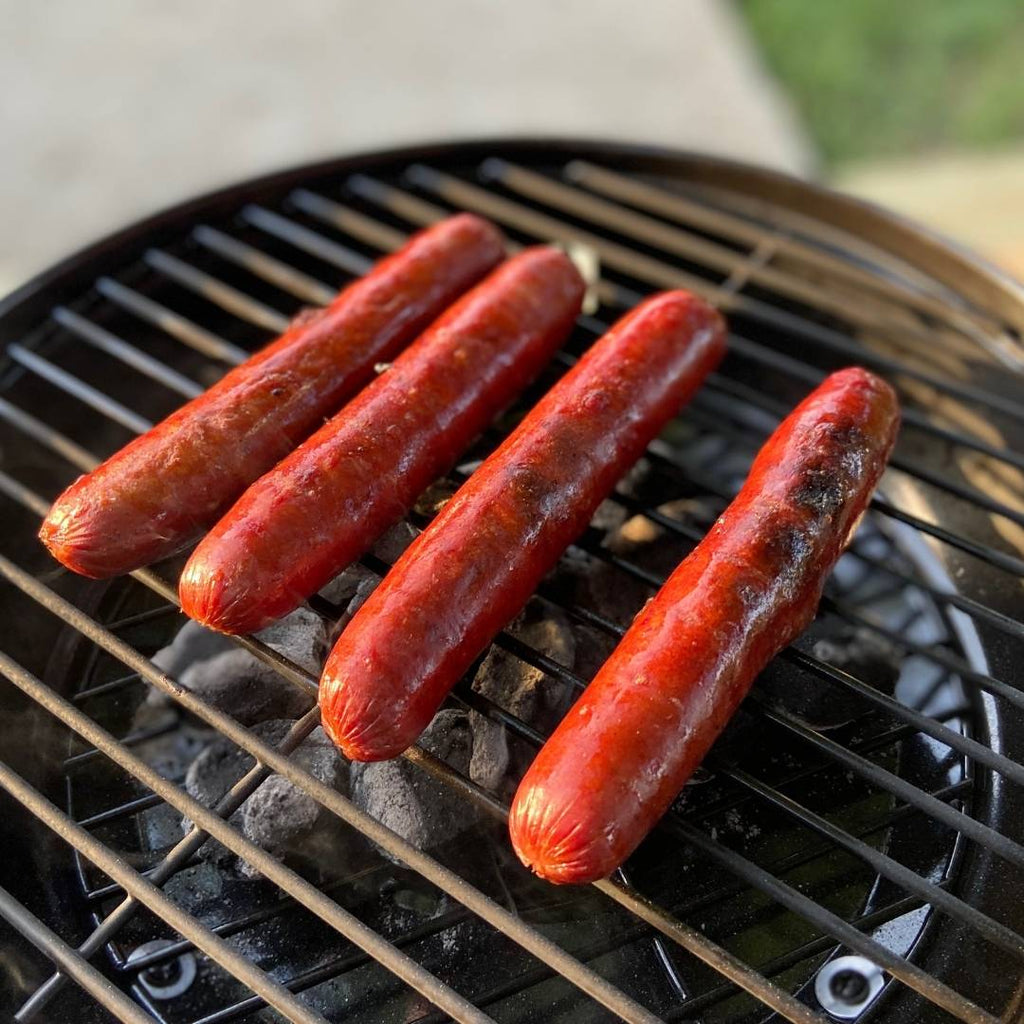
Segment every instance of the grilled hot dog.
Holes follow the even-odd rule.
[[[584,883],[606,876],[624,861],[672,802],[747,693],[759,670],[805,628],[814,616],[825,581],[870,498],[894,444],[899,418],[897,401],[889,386],[863,369],[853,368],[831,374],[777,429],[759,453],[742,490],[706,536],[635,619],[621,642],[539,753],[521,783],[510,811],[510,833],[518,857],[538,874],[554,882]]]
[[[410,546],[345,629],[328,660],[319,688],[324,729],[350,759],[369,761],[394,757],[415,741],[453,685],[492,638],[519,611],[546,572],[585,527],[600,502],[723,356],[724,326],[716,311],[686,292],[670,292],[648,300],[616,324],[540,402],[454,496],[428,528]]]
[[[246,487],[275,464],[372,378],[374,365],[392,358],[448,305],[498,263],[503,254],[503,240],[495,228],[475,215],[459,214],[413,237],[402,249],[378,263],[366,276],[350,285],[325,309],[299,318],[281,337],[249,359],[213,386],[74,483],[55,502],[40,530],[40,539],[62,564],[83,575],[99,579],[124,573],[172,554],[215,522]]]
[[[183,610],[206,626],[231,633],[252,632],[287,613],[365,551],[375,539],[406,512],[420,492],[455,463],[458,455],[543,367],[570,330],[580,307],[585,285],[569,259],[556,249],[537,247],[512,258],[459,301],[376,380],[305,443],[249,489],[200,544],[185,567],[179,587]]]

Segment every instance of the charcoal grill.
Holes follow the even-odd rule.
[[[775,174],[704,157],[604,143],[500,140],[376,153],[288,171],[193,201],[111,237],[39,277],[0,306],[0,452],[3,751],[3,1004],[20,1021],[434,1020],[983,1021],[1023,1019],[1024,608],[1024,290],[976,259],[879,210]],[[413,848],[287,758],[317,723],[312,711],[275,748],[176,685],[147,660],[179,627],[172,562],[103,584],[61,572],[34,539],[39,520],[58,490],[273,337],[303,305],[319,304],[417,228],[460,208],[490,216],[516,245],[544,240],[585,246],[601,265],[594,300],[544,384],[640,296],[660,288],[691,287],[730,315],[730,355],[693,404],[649,450],[655,486],[612,499],[683,545],[696,542],[709,521],[659,511],[669,488],[721,509],[772,425],[829,370],[857,361],[880,372],[900,390],[906,417],[895,459],[852,547],[833,575],[815,633],[775,659],[701,774],[621,874],[592,888],[561,890],[527,877],[502,850],[503,803],[421,748],[406,759],[484,815],[477,836],[428,852]],[[388,885],[297,870],[250,846],[226,818],[272,771],[282,774],[391,856]],[[148,737],[127,734],[124,708],[152,689],[167,693],[176,712],[164,732],[196,720],[227,737],[259,762],[214,811],[204,810],[136,754]],[[267,879],[246,902],[233,890],[197,910],[195,853],[208,834],[243,856]],[[836,656],[829,628],[866,630],[887,646],[894,690]],[[596,526],[569,553],[653,588],[660,574],[607,548]],[[489,716],[526,747],[543,739],[532,727],[461,684],[452,700]],[[160,812],[187,814],[197,826],[178,842],[154,850],[139,839]],[[575,691],[587,680],[506,633],[496,642]],[[313,691],[316,678],[255,639],[238,640],[295,686]],[[848,721],[824,729],[790,699],[807,692],[851,708]],[[570,618],[612,639],[622,631],[600,608],[567,603]],[[478,458],[499,440],[515,411],[473,448]],[[489,851],[491,870],[466,862],[466,845]],[[540,599],[568,603],[548,580]]]

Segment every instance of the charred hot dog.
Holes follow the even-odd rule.
[[[378,263],[366,276],[350,285],[324,310],[301,317],[278,339],[226,375],[223,379],[74,483],[57,499],[40,530],[40,539],[62,564],[83,575],[99,579],[124,573],[172,554],[214,523],[246,487],[275,464],[373,377],[374,364],[391,359],[447,306],[499,262],[503,254],[503,240],[496,228],[472,214],[459,214],[413,237],[402,249]]]
[[[459,454],[543,367],[571,329],[580,308],[584,284],[569,258],[555,249],[537,247],[512,258],[459,301],[380,376],[319,431],[248,490],[199,545],[186,565],[179,587],[183,610],[201,623],[232,634],[254,631],[293,609],[364,552],[374,540],[407,511],[419,493],[454,464]]]
[[[521,783],[510,813],[510,833],[518,857],[538,874],[554,882],[581,883],[603,878],[620,865],[667,809],[772,656],[804,630],[814,616],[825,581],[870,498],[895,441],[900,414],[892,388],[863,369],[853,368],[831,374],[777,429],[760,452],[739,495],[638,616],[614,652],[544,746]]]
[[[319,689],[324,729],[349,758],[368,761],[394,757],[415,741],[453,685],[492,638],[521,609],[541,579],[585,527],[599,503],[720,360],[724,350],[724,324],[716,312],[699,299],[682,291],[653,297],[626,316],[588,351],[472,476],[403,555],[345,629],[328,660]]]

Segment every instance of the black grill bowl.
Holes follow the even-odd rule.
[[[113,812],[86,829],[135,870],[152,871],[164,856],[139,838],[164,801],[73,733],[55,695],[121,739],[155,679],[131,657],[152,655],[182,624],[173,602],[175,564],[111,583],[90,583],[60,571],[34,538],[42,511],[69,480],[185,400],[177,373],[205,387],[306,305],[320,302],[412,231],[457,208],[493,218],[515,242],[552,241],[589,247],[602,267],[595,312],[582,317],[566,348],[575,355],[640,296],[665,287],[694,287],[725,310],[732,329],[730,355],[702,393],[651,449],[649,476],[614,499],[628,514],[651,516],[684,551],[739,485],[756,449],[777,420],[830,369],[863,362],[898,387],[906,418],[895,460],[809,634],[770,665],[700,776],[619,876],[595,889],[559,890],[528,877],[510,857],[497,803],[450,767],[413,750],[410,762],[482,814],[472,837],[434,849],[410,871],[371,851],[360,877],[332,878],[327,861],[286,867],[321,893],[287,900],[270,883],[226,879],[215,906],[193,898],[188,867],[172,872],[163,889],[199,923],[218,927],[248,959],[330,1020],[437,1020],[431,1001],[468,1020],[474,1004],[501,1021],[639,1019],[639,1005],[661,1018],[748,1022],[822,1014],[823,968],[851,953],[885,967],[883,991],[854,1019],[891,1022],[1019,1020],[1024,908],[1024,597],[1024,290],[974,257],[879,209],[767,171],[692,154],[605,143],[497,139],[372,153],[283,172],[194,200],[112,236],[41,275],[0,305],[0,510],[0,671],[4,721],[0,879],[3,946],[0,1005],[27,1020],[111,1020],[125,991],[159,1021],[268,1019],[246,983],[185,943],[198,977],[179,997],[154,999],[127,956],[144,943],[181,934],[145,909],[91,952],[93,995],[71,981],[44,1007],[39,991],[53,971],[45,928],[74,948],[111,914],[124,894],[74,846],[66,821]],[[411,957],[418,996],[390,971],[404,969],[387,949],[364,954],[318,916],[332,900]],[[609,608],[575,602],[557,572],[538,596],[610,643]],[[452,698],[500,721],[523,751],[530,751],[530,728],[474,694],[466,679]],[[557,667],[507,636],[498,641],[572,691],[587,682],[580,663]],[[568,556],[576,564],[609,561],[604,527],[596,523]],[[633,587],[658,576],[627,558],[607,568]],[[875,655],[850,661],[845,644],[868,634]],[[670,499],[692,510],[676,523],[656,510]],[[467,458],[485,455],[501,430],[479,441]],[[82,692],[125,676],[103,694]]]

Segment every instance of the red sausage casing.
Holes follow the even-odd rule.
[[[537,246],[506,262],[450,309],[358,397],[242,496],[197,548],[184,569],[179,588],[183,610],[203,624],[228,633],[252,632],[287,613],[367,550],[374,540],[405,513],[424,489],[454,464],[459,454],[540,371],[569,332],[579,311],[585,284],[569,259],[559,250]]]
[[[464,485],[399,560],[347,626],[327,662],[320,687],[323,728],[350,759],[375,761],[396,756],[416,740],[450,689],[497,632],[514,617],[569,544],[582,532],[600,502],[719,361],[724,353],[724,324],[715,310],[686,292],[670,292],[651,298],[617,323],[550,391]]]
[[[832,374],[786,418],[757,455],[744,487],[705,537],[636,618],[618,646],[539,753],[518,789],[510,814],[511,841],[523,863],[553,882],[584,883],[606,876],[623,862],[667,809],[735,711],[765,663],[806,628],[814,616],[826,578],[844,548],[881,475],[895,440],[900,415],[892,388],[863,369],[853,368]]]
[[[420,233],[346,289],[325,309],[300,316],[281,337],[226,375],[223,379],[75,482],[56,501],[40,529],[40,539],[62,564],[83,575],[99,579],[125,573],[174,553],[212,524],[249,484],[274,465],[373,377],[375,364],[392,358],[462,293],[502,260],[504,248],[500,232],[481,218],[462,213]]]

